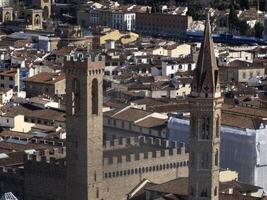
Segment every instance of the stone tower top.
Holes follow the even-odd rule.
[[[220,97],[219,72],[215,55],[214,50],[214,46],[213,41],[211,35],[212,30],[211,29],[209,12],[207,15],[205,29],[202,42],[200,51],[199,53],[197,65],[194,74],[194,78],[192,84],[192,89],[191,96],[194,97],[207,97],[205,98],[212,97],[210,98],[216,97]]]
[[[85,72],[89,73],[88,75],[100,74],[103,72],[105,64],[105,60],[104,56],[96,55],[97,56],[91,55],[87,56],[83,53],[71,53],[71,54],[66,56],[65,58],[64,67],[65,73],[69,73],[69,74],[73,73],[84,72],[84,74],[86,74]]]

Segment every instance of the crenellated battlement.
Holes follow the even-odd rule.
[[[125,138],[120,140],[106,141],[104,145],[106,151],[110,151],[115,150],[126,148],[132,146],[132,147],[136,146],[136,147],[144,149],[144,152],[140,153],[132,154],[121,155],[109,157],[104,158],[104,166],[107,165],[113,165],[134,162],[138,162],[142,163],[142,161],[148,161],[150,160],[164,158],[162,159],[168,158],[179,157],[188,157],[187,148],[184,143],[180,143],[179,146],[176,141],[170,142],[168,140],[160,139],[155,139],[151,137],[147,137],[141,136],[137,138]],[[145,148],[150,146],[154,146],[156,150],[151,150],[145,151]]]
[[[111,150],[124,148],[128,146],[139,146],[139,138],[137,137],[131,137],[127,138],[124,138],[116,139],[109,141],[111,140],[105,140],[104,143],[104,150]]]
[[[85,55],[81,53],[72,53],[74,54],[67,55],[64,60],[64,70],[66,74],[85,75],[87,74],[90,75],[104,74],[105,61],[105,57],[103,56],[96,55],[96,56],[91,55],[85,57]]]
[[[7,177],[14,176],[23,176],[24,172],[25,171],[21,168],[14,168],[4,167],[0,167],[0,177],[3,176],[9,176]]]
[[[121,139],[108,140],[104,141],[104,150],[112,150],[124,148],[131,146],[138,146],[147,145],[159,147],[164,148],[178,148],[184,145],[185,144],[180,144],[178,145],[176,141],[171,141],[164,139],[150,137],[140,136],[138,137],[120,138]]]
[[[53,151],[48,150],[48,149],[40,151],[37,151],[33,154],[25,154],[25,158],[24,159],[27,164],[32,163],[48,164],[52,166],[65,167],[66,163],[65,161],[66,153],[66,148],[64,147],[61,148],[54,148]]]

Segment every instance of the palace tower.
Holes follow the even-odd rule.
[[[78,199],[85,200],[93,200],[102,199],[102,191],[101,193],[103,178],[103,115],[102,110],[103,100],[103,91],[102,87],[103,81],[103,76],[105,63],[104,59],[97,57],[81,58],[84,56],[77,55],[73,55],[68,57],[65,63],[65,70],[67,83],[66,90],[67,106],[66,104],[67,118],[66,122],[67,130],[67,199],[70,200]]]

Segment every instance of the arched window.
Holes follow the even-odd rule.
[[[188,64],[188,71],[191,71],[192,69],[192,65],[190,64]]]
[[[41,20],[40,19],[40,15],[35,15],[35,17],[34,21],[35,25],[39,25]]]
[[[93,79],[92,84],[92,114],[97,115],[98,115],[98,81],[97,79]]]
[[[216,149],[215,158],[215,166],[218,166],[218,161],[219,157],[218,159],[219,155],[218,149]]]
[[[78,113],[80,109],[80,85],[78,80],[76,79],[74,79],[72,83],[72,115],[74,115]]]

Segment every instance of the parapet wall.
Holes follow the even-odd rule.
[[[149,137],[139,136],[141,137],[135,138],[125,138],[120,140],[116,139],[112,141],[106,141],[104,145],[104,149],[107,150],[113,150],[126,148],[130,146],[136,146],[137,148],[141,148],[147,146],[153,146],[158,147],[159,150],[152,151],[148,151],[143,153],[134,154],[122,155],[106,158],[104,158],[104,166],[109,165],[116,165],[126,163],[140,162],[139,163],[145,162],[149,162],[152,160],[157,159],[160,163],[160,160],[164,159],[164,160],[175,157],[176,158],[180,157],[182,160],[186,157],[188,157],[187,149],[185,145],[185,144],[182,143],[178,145],[176,141],[170,142],[168,140],[156,139]]]
[[[24,170],[21,168],[12,168],[4,167],[0,167],[0,177],[4,177],[4,176],[9,178],[14,177],[20,178],[19,177],[23,178],[24,174]]]
[[[48,149],[40,151],[37,151],[33,154],[25,154],[25,159],[24,157],[25,163],[33,163],[48,164],[52,166],[58,166],[65,167],[66,163],[65,161],[66,153],[66,147],[61,147],[63,148],[54,148],[53,151],[48,150]]]

